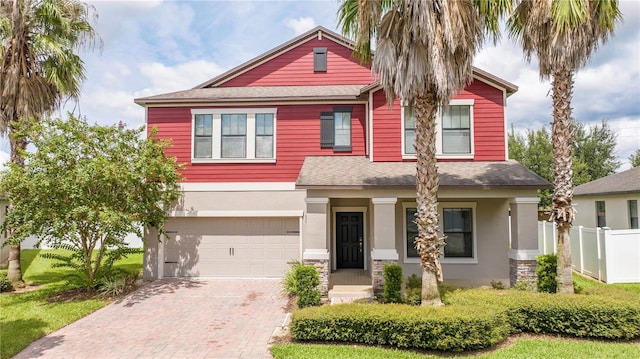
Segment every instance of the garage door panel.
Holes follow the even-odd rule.
[[[287,263],[299,258],[299,223],[297,218],[181,218],[170,220],[166,228],[172,235],[164,244],[165,259],[164,276],[267,276],[272,277],[283,276],[289,267]]]

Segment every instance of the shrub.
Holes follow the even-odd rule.
[[[290,267],[285,276],[282,283],[283,288],[282,293],[286,296],[292,296],[296,294],[296,271],[298,267],[303,266],[302,262],[297,260],[288,263]]]
[[[404,303],[412,305],[421,305],[421,295],[422,285],[421,278],[416,275],[417,274],[413,274],[407,278],[405,290],[405,296]]]
[[[303,308],[311,306],[318,306],[320,303],[320,293],[317,287],[320,283],[318,272],[313,266],[303,265],[295,267],[294,271],[295,285],[295,292],[297,296],[297,305],[299,308]]]
[[[536,274],[537,278],[536,282],[537,286],[539,292],[554,293],[557,291],[557,282],[556,278],[557,272],[557,256],[552,254],[548,255],[541,255],[536,258],[537,263]]]
[[[389,265],[385,265],[384,270],[384,277],[385,281],[384,285],[383,298],[385,303],[402,303],[401,289],[402,281],[403,280],[402,267],[397,264],[391,264]]]
[[[97,285],[97,291],[104,297],[115,297],[124,295],[136,288],[136,283],[140,278],[140,272],[138,271],[132,273],[125,273],[127,272],[113,274],[101,278]]]
[[[496,280],[492,280],[491,283],[492,288],[497,290],[501,290],[505,289],[505,285],[501,282],[503,281]]]
[[[292,336],[297,340],[310,341],[330,341],[353,342],[375,345],[387,345],[403,348],[412,348],[457,351],[470,350],[484,348],[501,342],[510,334],[511,328],[505,315],[497,312],[478,312],[473,308],[457,307],[415,307],[398,304],[344,304],[305,309],[293,313],[290,327]]]
[[[7,277],[5,273],[0,273],[0,292],[8,292],[12,290],[13,288],[11,282]]]

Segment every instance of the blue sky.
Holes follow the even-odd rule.
[[[66,107],[84,116],[91,122],[114,124],[122,121],[133,127],[144,124],[144,109],[132,102],[134,98],[191,88],[272,48],[318,25],[337,31],[336,26],[337,1],[132,1],[89,1],[97,10],[99,17],[95,26],[103,41],[102,50],[80,52],[86,64],[87,77],[79,103]],[[574,117],[588,124],[595,124],[606,118],[618,137],[616,154],[623,163],[622,169],[630,168],[626,157],[640,146],[640,1],[622,0],[620,4],[624,19],[617,27],[615,36],[597,52],[588,65],[577,73],[573,99]],[[537,129],[551,122],[550,83],[540,81],[535,60],[530,64],[524,63],[521,49],[504,35],[502,41],[496,45],[489,44],[476,56],[475,65],[519,86],[519,91],[508,99],[508,122],[518,130]],[[8,144],[4,139],[0,144],[0,161],[8,157]]]

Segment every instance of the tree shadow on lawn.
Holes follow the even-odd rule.
[[[161,279],[147,284],[131,293],[130,294],[115,301],[116,304],[125,303],[124,307],[130,307],[135,305],[150,297],[162,294],[174,293],[176,290],[184,288],[197,288],[201,287],[205,284],[202,281],[189,279]]]
[[[2,338],[0,342],[0,357],[5,358],[11,357],[30,345],[32,341],[42,337],[46,334],[45,329],[49,324],[39,319],[17,319],[2,322]],[[37,354],[41,354],[45,350],[56,346],[60,344],[61,340],[53,338],[45,341],[37,346],[38,350],[31,352],[23,357],[33,357]]]

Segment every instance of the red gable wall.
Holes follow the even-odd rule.
[[[369,84],[375,81],[369,68],[360,64],[358,60],[353,58],[352,50],[325,37],[321,40],[314,38],[230,80],[219,85],[218,87],[271,86],[325,85]],[[313,68],[313,48],[327,48],[327,71],[314,73]]]
[[[474,161],[501,161],[506,159],[505,144],[504,112],[503,91],[478,80],[474,80],[470,85],[453,98],[458,99],[474,99]],[[402,161],[401,135],[402,137],[401,116],[402,107],[397,99],[392,106],[389,110],[384,92],[380,90],[373,94],[373,157],[375,162],[394,161]]]
[[[352,120],[352,152],[333,153],[333,149],[320,148],[320,112],[333,111],[333,105],[290,105],[278,106],[276,118],[276,163],[239,163],[235,164],[223,163],[191,164],[191,128],[192,124],[191,107],[149,107],[148,112],[148,129],[158,127],[157,137],[172,139],[172,145],[166,151],[167,155],[176,157],[178,162],[186,165],[182,172],[185,182],[295,182],[306,156],[335,155],[365,155],[365,106],[361,104],[353,105]],[[247,109],[253,106],[240,106]]]

